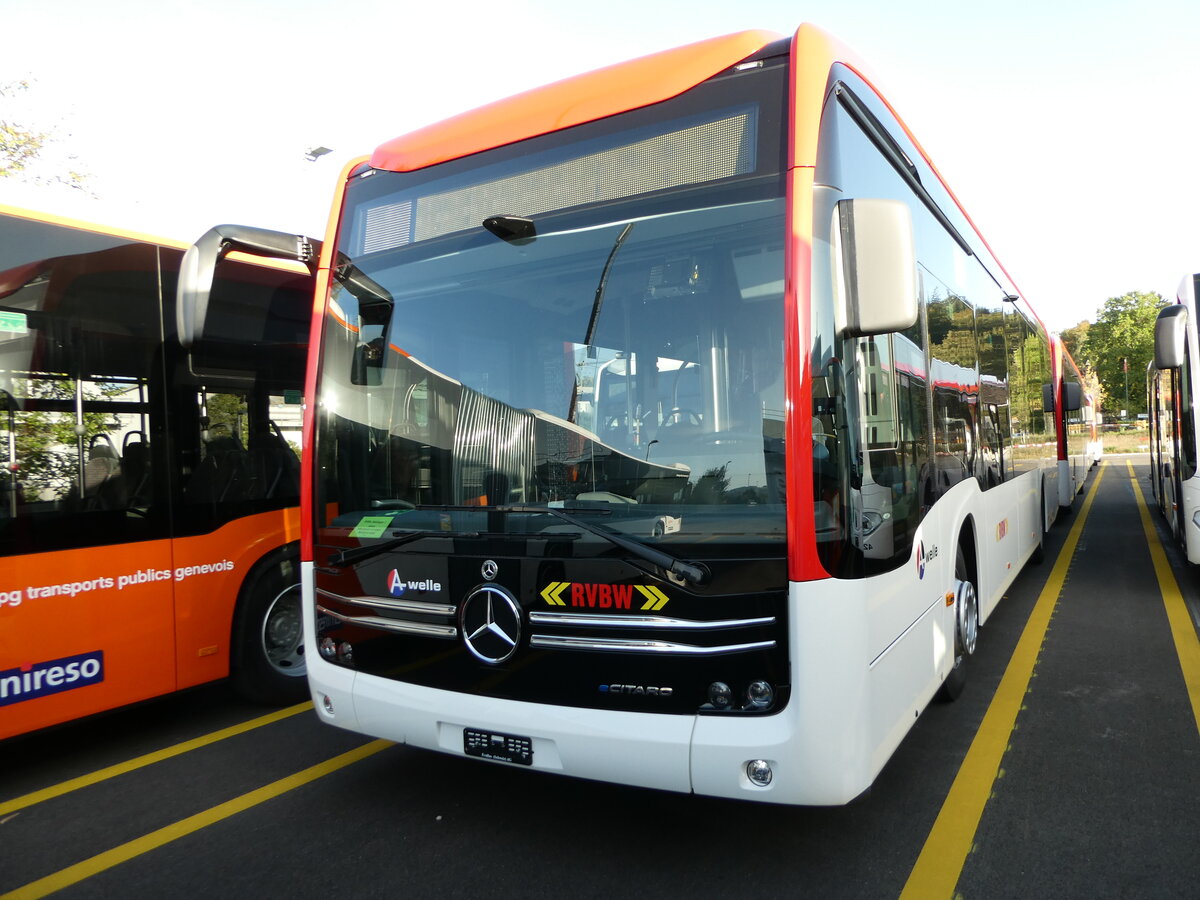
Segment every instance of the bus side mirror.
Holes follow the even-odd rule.
[[[1075,382],[1064,382],[1063,387],[1063,408],[1065,412],[1070,412],[1079,410],[1082,406],[1082,390],[1081,385]]]
[[[1157,369],[1171,369],[1180,367],[1184,362],[1187,307],[1177,304],[1165,308],[1160,311],[1156,320],[1154,335],[1154,364]]]
[[[321,243],[307,237],[252,227],[226,224],[211,228],[185,252],[181,265],[176,295],[176,319],[180,344],[187,350],[203,336],[208,304],[218,261],[231,251],[240,250],[266,257],[295,260],[306,264],[311,271],[315,271]]]
[[[917,275],[911,211],[905,203],[888,199],[860,199],[838,201],[839,236],[846,297],[847,332],[852,336],[865,336],[905,330],[913,326],[918,318]]]
[[[382,385],[382,377],[384,342],[383,337],[378,337],[371,340],[358,343],[353,352],[350,377],[351,383],[356,385],[377,386]]]
[[[395,302],[387,291],[347,262],[338,268],[337,278],[359,301],[359,340],[354,350],[351,365],[351,383],[357,385],[378,386],[382,384],[382,374],[387,348],[386,334],[390,323]]]

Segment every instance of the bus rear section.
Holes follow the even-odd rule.
[[[1197,473],[1197,457],[1195,385],[1195,362],[1197,350],[1196,293],[1196,275],[1187,275],[1181,282],[1175,303],[1161,309],[1156,320],[1154,355],[1147,368],[1147,399],[1152,493],[1174,539],[1192,564],[1200,563],[1200,478]]]
[[[781,803],[844,804],[866,789],[935,693],[953,698],[963,689],[980,629],[1025,561],[1036,556],[1060,506],[1050,336],[890,108],[830,38],[805,25],[789,40],[753,31],[707,41],[545,87],[395,140],[346,168],[317,275],[320,327],[309,362],[302,547],[307,672],[319,717],[334,725],[468,758],[635,785]],[[290,255],[282,235],[270,252]]]
[[[1053,343],[1059,375],[1057,379],[1056,392],[1048,401],[1055,410],[1056,427],[1060,435],[1059,446],[1059,504],[1065,510],[1070,510],[1077,494],[1083,490],[1088,472],[1102,457],[1102,447],[1096,428],[1096,409],[1093,397],[1086,392],[1082,373],[1061,340],[1055,336]]]
[[[174,288],[184,246],[7,208],[0,215],[0,525],[0,738],[224,677],[232,672],[247,693],[264,700],[304,696],[298,581],[300,402],[312,279],[303,268],[227,263],[211,298],[211,332],[188,353],[175,338]]]

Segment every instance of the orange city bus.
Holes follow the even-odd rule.
[[[686,46],[539,88],[393,140],[346,167],[318,265],[305,424],[301,561],[309,684],[322,722],[446,753],[625,784],[779,803],[843,804],[867,789],[931,698],[962,691],[978,633],[1060,510],[1057,410],[1078,402],[1058,373],[1051,336],[862,67],[823,32],[804,25],[791,37],[749,31]],[[203,279],[181,285],[181,305],[199,320]],[[296,240],[281,235],[273,252],[291,256]]]
[[[302,696],[305,690],[298,584],[300,403],[313,277],[302,264],[222,261],[209,301],[207,332],[185,352],[176,334],[175,289],[185,245],[0,206],[0,601],[0,739],[230,675],[246,695],[267,702]]]

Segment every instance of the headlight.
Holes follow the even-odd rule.
[[[709,685],[708,693],[709,701],[715,709],[728,709],[732,701],[732,692],[729,686],[723,682],[715,682]]]
[[[747,707],[755,709],[764,709],[770,707],[773,703],[774,697],[773,688],[769,683],[760,680],[751,683],[747,689]]]

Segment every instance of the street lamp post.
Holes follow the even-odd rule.
[[[1128,357],[1122,358],[1125,386],[1125,403],[1124,405],[1126,420],[1129,416],[1129,396],[1128,373]]]

